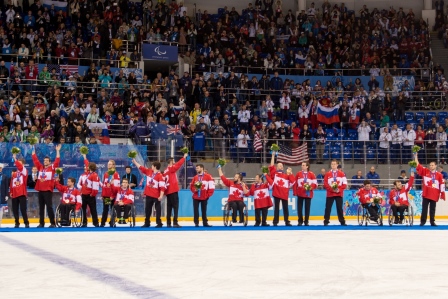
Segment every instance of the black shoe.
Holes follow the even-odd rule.
[[[420,226],[424,226],[426,224],[424,223],[420,223]]]
[[[400,219],[399,222],[399,224],[403,224],[404,219]]]
[[[167,224],[167,228],[171,228],[173,226],[171,224]]]
[[[48,227],[50,228],[54,228],[57,227],[53,224],[52,224]]]
[[[87,224],[84,224],[80,227],[85,228],[87,227]]]
[[[105,224],[103,223],[99,226],[101,227],[105,227]]]
[[[195,227],[199,227],[199,224],[195,224]]]
[[[435,223],[431,223],[431,226],[434,226],[436,227],[439,226]]]
[[[256,223],[255,222],[254,227],[259,227],[260,225],[260,223]]]
[[[292,224],[288,222],[289,223],[285,223],[285,226],[292,226]]]
[[[265,227],[269,227],[271,225],[267,223],[263,223],[261,226]]]
[[[14,228],[19,228],[20,226],[20,224],[15,224]]]
[[[244,220],[240,220],[239,223],[242,224],[246,222]]]
[[[349,226],[345,223],[342,223],[341,226]]]
[[[158,228],[162,228],[163,226],[163,224],[159,223],[161,224],[158,224],[154,227]]]
[[[176,228],[181,228],[183,227],[178,224],[174,224],[173,227]]]
[[[305,223],[304,226],[309,226],[309,223]]]
[[[396,220],[392,223],[397,224],[401,223],[400,222],[399,220]]]
[[[99,227],[99,224],[93,224],[94,227]]]
[[[275,227],[279,226],[275,223],[273,223],[273,226]]]
[[[324,222],[324,226],[328,226],[329,224],[329,222]]]
[[[203,225],[205,227],[211,227],[213,226],[208,224],[208,223]]]
[[[298,226],[302,226],[303,224],[304,223],[300,222],[299,221]]]
[[[29,224],[25,224],[25,228],[30,228]]]
[[[236,219],[232,219],[232,223],[237,223],[237,220]]]
[[[144,225],[140,227],[142,228],[146,228],[150,227],[150,224],[144,224]]]
[[[40,224],[36,227],[39,228],[44,228],[45,226],[45,224]]]

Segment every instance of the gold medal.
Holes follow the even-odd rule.
[[[433,183],[432,186],[434,188],[436,188],[437,187],[435,183]]]

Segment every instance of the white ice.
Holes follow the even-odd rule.
[[[2,298],[180,298],[186,299],[287,298],[448,298],[448,283],[447,230],[403,230],[385,231],[197,231],[122,232],[40,233],[0,233],[0,277]]]

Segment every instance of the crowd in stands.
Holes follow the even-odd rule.
[[[332,4],[327,1],[318,9],[314,4],[296,18],[294,13],[283,11],[281,1],[256,1],[241,12],[225,7],[212,15],[205,11],[190,19],[182,4],[150,1],[139,3],[127,1],[75,1],[69,1],[67,13],[43,6],[41,1],[24,2],[21,8],[15,0],[3,7],[1,28],[2,58],[0,65],[0,84],[3,94],[0,104],[0,114],[3,128],[0,141],[25,142],[30,134],[40,137],[42,142],[99,143],[88,127],[90,123],[102,122],[127,128],[138,123],[148,127],[148,133],[154,123],[179,126],[185,138],[193,138],[199,134],[206,137],[233,140],[228,145],[253,151],[253,141],[266,139],[266,149],[274,142],[292,141],[296,144],[306,141],[309,149],[317,148],[316,161],[322,162],[324,155],[331,151],[328,141],[345,138],[362,142],[380,140],[381,144],[359,143],[369,147],[390,148],[396,151],[411,144],[402,134],[409,135],[405,122],[411,122],[416,132],[415,143],[441,144],[434,130],[445,132],[445,114],[434,115],[436,123],[444,123],[436,128],[428,115],[406,114],[406,109],[413,109],[421,96],[441,94],[448,88],[441,65],[431,67],[427,25],[423,19],[417,19],[411,9],[370,10],[364,6],[358,12],[350,11],[342,4]],[[122,69],[118,74],[111,73],[111,67],[120,66],[126,67],[131,60],[139,60],[139,53],[128,54],[112,49],[113,40],[125,40],[140,43],[144,40],[178,42],[183,62],[194,65],[195,73],[177,74],[174,69],[168,74],[158,73],[154,79],[144,75],[139,81],[133,73],[126,76]],[[347,83],[340,80],[317,83],[312,87],[309,79],[299,82],[279,77],[278,69],[291,68],[290,75],[298,74],[295,70],[304,70],[308,76],[331,75],[344,68],[352,70],[351,76],[370,76],[369,84],[364,84],[358,79]],[[339,121],[322,124],[318,121],[318,104],[339,109]],[[84,74],[51,67],[54,63],[85,64],[90,66]],[[406,81],[399,89],[394,89],[392,77],[398,73],[416,77],[415,86]],[[401,139],[396,141],[394,123],[401,129]],[[260,80],[250,74],[260,73],[259,68],[267,70]],[[423,130],[431,129],[433,134],[420,134],[417,122]],[[37,63],[43,61],[49,65],[38,70]],[[201,72],[209,70],[217,72],[206,77]],[[17,62],[5,67],[11,59]],[[214,143],[207,143],[208,148],[214,148]],[[376,76],[383,76],[380,83]],[[213,67],[206,70],[202,66]]]

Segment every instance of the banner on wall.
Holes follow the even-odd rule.
[[[178,47],[176,46],[163,45],[155,44],[148,44],[144,43],[142,49],[143,60],[154,60],[170,62],[177,62],[178,60]]]
[[[208,202],[207,211],[207,216],[212,217],[222,217],[224,205],[226,204],[228,197],[228,190],[215,190],[215,192]],[[188,190],[181,190],[179,193],[180,202],[179,203],[179,215],[182,217],[193,217],[192,193]],[[326,191],[322,190],[316,190],[314,193],[314,197],[311,202],[310,216],[324,216],[326,198]],[[356,190],[348,190],[344,192],[344,212],[346,216],[356,216],[359,202],[356,196]],[[420,191],[411,190],[409,194],[409,199],[416,216],[421,215],[422,192]],[[297,216],[297,197],[293,196],[292,191],[290,191],[288,202],[290,216]],[[248,209],[248,216],[255,216],[254,202],[253,197],[247,197],[243,199]],[[385,219],[389,209],[388,198],[381,206],[383,215],[383,219]],[[336,208],[334,204],[330,215],[336,216]],[[273,208],[270,208],[268,213],[269,217],[274,215]],[[380,192],[387,198],[389,190]],[[281,212],[280,223],[282,220],[282,214]]]

